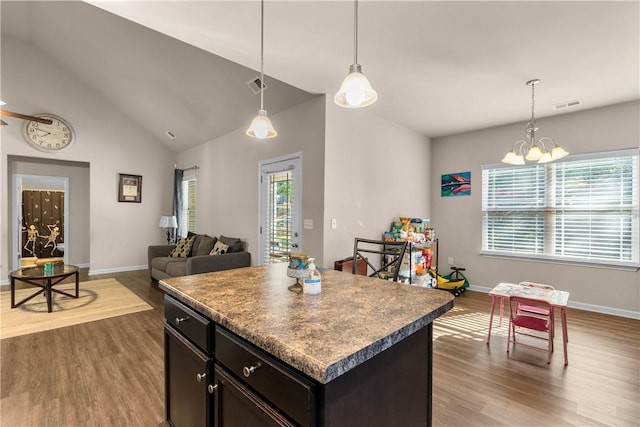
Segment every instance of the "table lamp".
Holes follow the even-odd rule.
[[[167,244],[171,244],[171,229],[173,229],[177,228],[177,221],[176,216],[161,216],[159,224],[159,227],[167,229],[166,234],[167,232]]]

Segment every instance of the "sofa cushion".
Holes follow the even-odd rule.
[[[175,277],[184,276],[186,275],[186,269],[187,263],[185,258],[184,262],[172,262],[167,265],[166,274],[167,274],[171,277]]]
[[[166,272],[168,264],[173,263],[183,264],[187,261],[183,259],[179,259],[175,257],[154,257],[151,262],[151,268]]]
[[[228,237],[224,237],[226,236],[222,235],[217,239],[220,241],[229,246],[228,253],[240,252],[244,251],[244,249],[242,241],[238,238]]]
[[[204,234],[201,239],[197,248],[192,248],[192,256],[198,256],[209,255],[214,246],[217,241],[216,237],[209,236]]]
[[[229,249],[229,245],[225,244],[221,241],[217,241],[214,245],[213,249],[210,251],[210,255],[220,255],[225,254],[227,253]]]
[[[195,236],[191,238],[180,238],[176,244],[176,246],[173,250],[169,255],[169,257],[174,257],[185,258],[189,255]]]

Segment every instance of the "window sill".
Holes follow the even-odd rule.
[[[537,255],[538,256],[531,256],[507,253],[505,252],[480,251],[481,256],[490,258],[507,259],[531,262],[553,264],[560,265],[577,266],[591,268],[608,269],[634,272],[640,270],[640,265],[629,262],[630,263],[614,263],[587,261],[564,258],[554,258]]]

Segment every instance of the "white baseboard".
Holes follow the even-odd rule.
[[[568,307],[573,308],[594,312],[628,318],[635,319],[640,319],[640,312],[632,311],[597,305],[578,302],[569,301]],[[476,286],[471,285],[468,290],[471,290],[485,293],[489,293],[493,287],[488,287]]]
[[[132,271],[143,270],[149,267],[145,264],[146,265],[133,266],[121,267],[109,269],[93,270],[89,269],[88,274],[89,276],[105,274],[109,274],[128,271]],[[6,286],[10,285],[10,279],[5,279],[0,281],[0,287]],[[73,264],[81,268],[88,268],[91,266],[88,264]]]
[[[147,269],[149,265],[144,265],[132,266],[112,268],[110,269],[105,269],[95,270],[89,269],[88,274],[89,276],[115,273],[129,271],[134,271]]]

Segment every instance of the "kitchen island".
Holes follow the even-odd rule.
[[[294,280],[287,277],[284,263],[160,280],[159,286],[167,293],[165,339],[167,418],[172,425],[209,425],[398,426],[431,425],[431,387],[432,321],[453,307],[453,296],[447,292],[417,287],[335,271],[324,271],[321,295],[308,295],[288,290]],[[188,365],[193,367],[193,373],[183,368]]]

